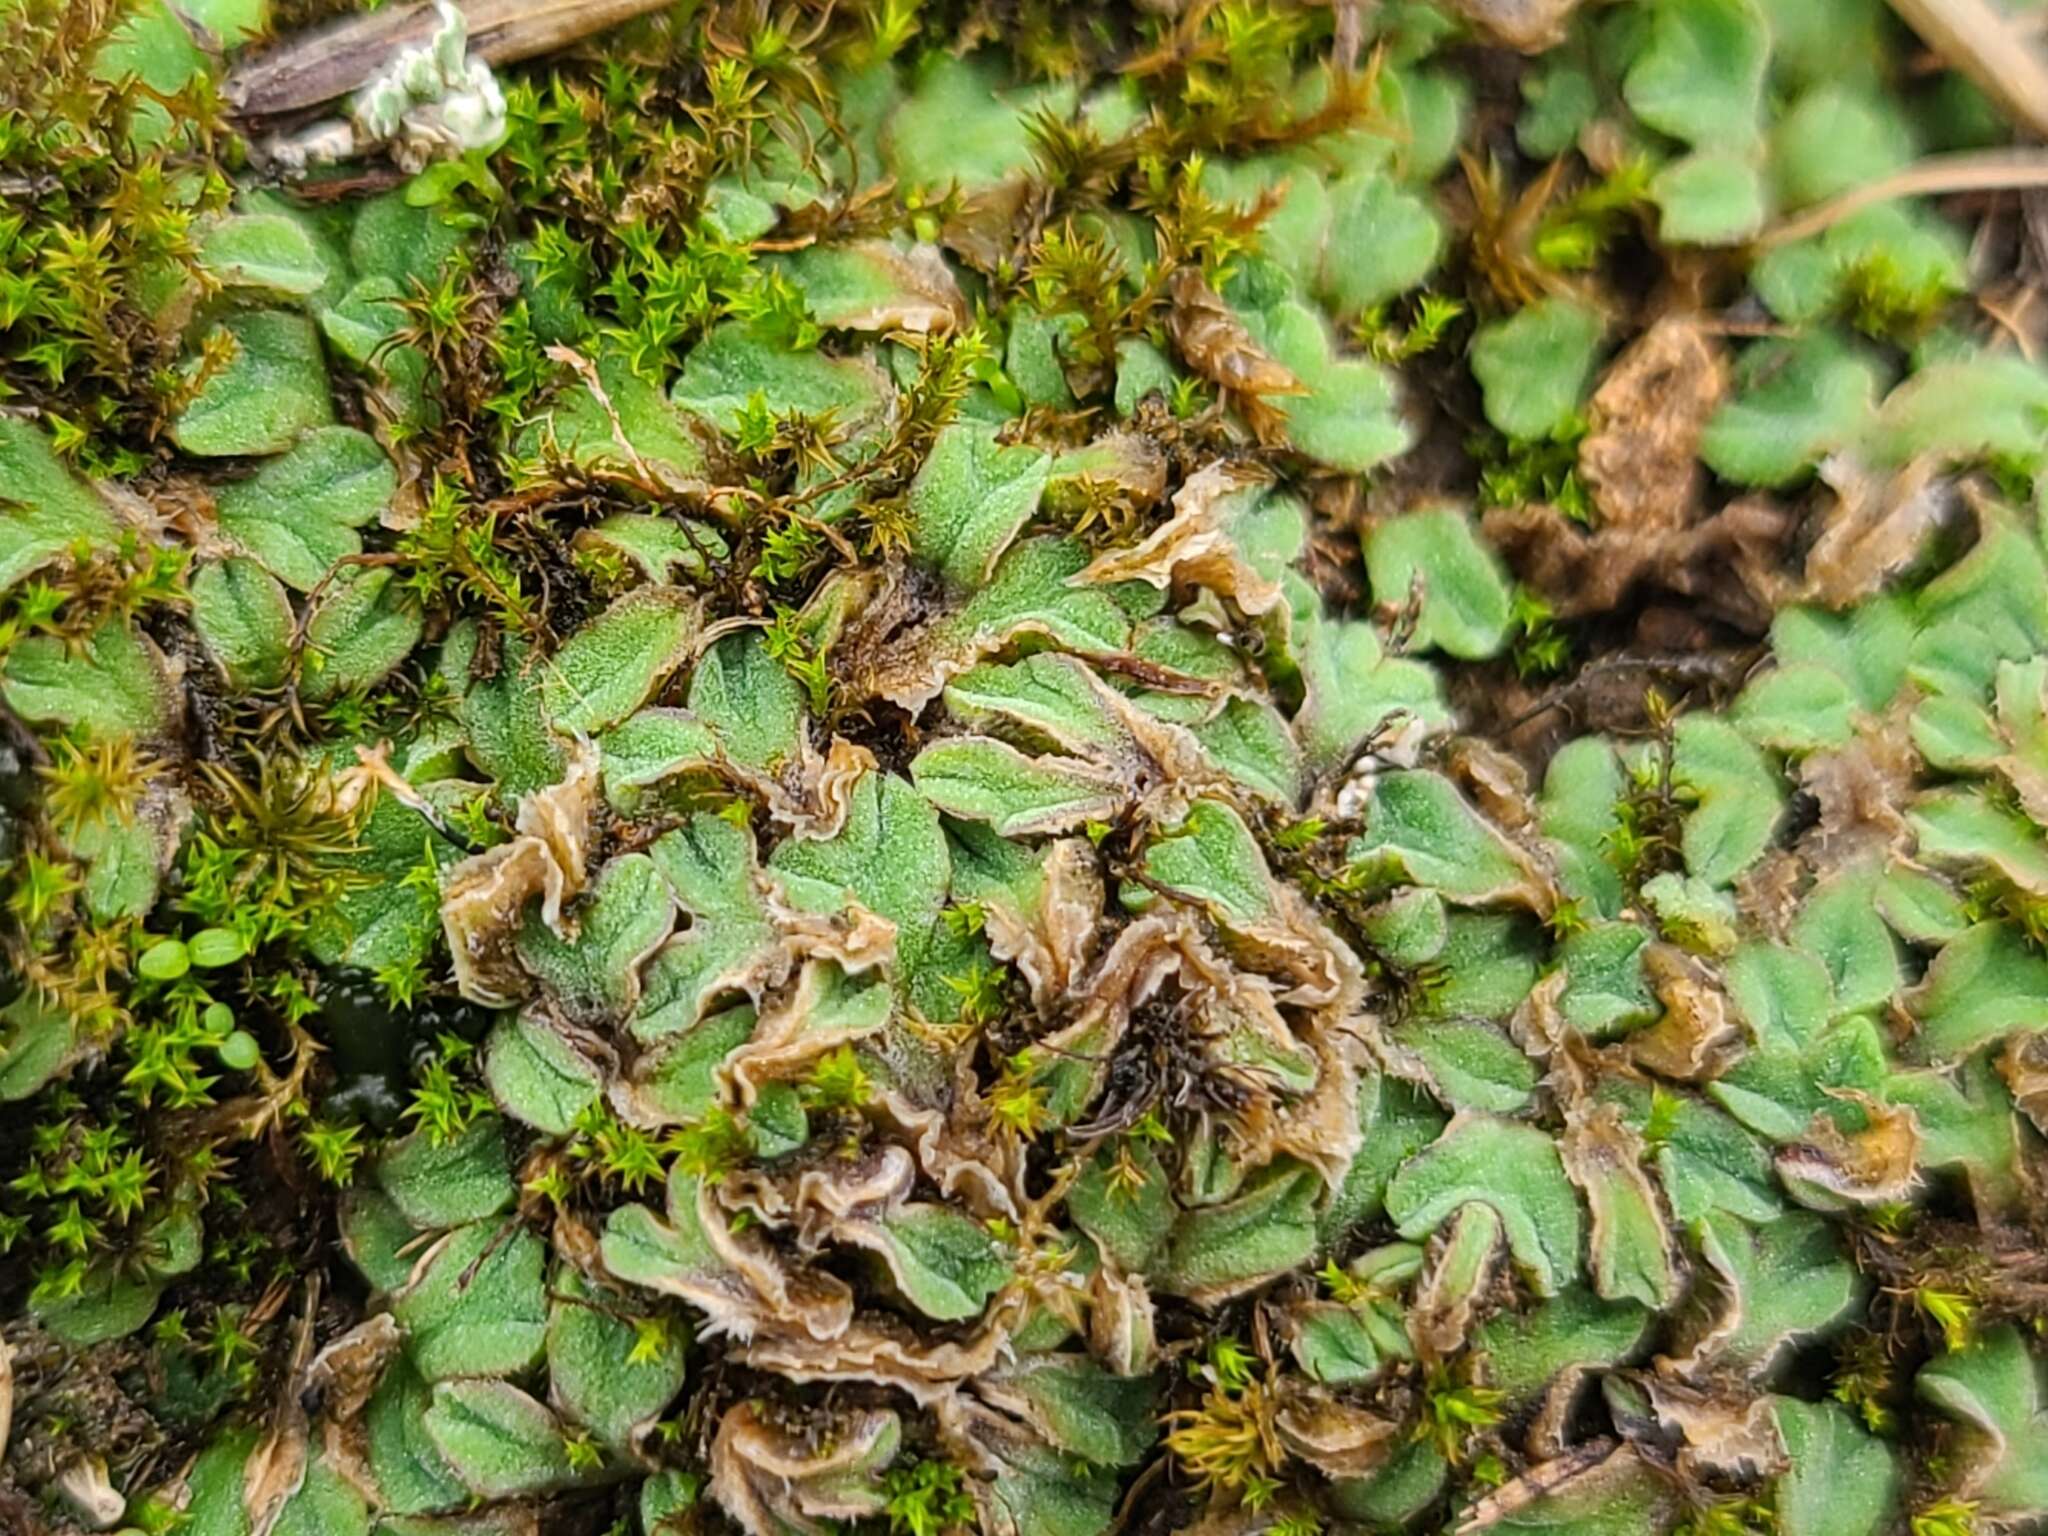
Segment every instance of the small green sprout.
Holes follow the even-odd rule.
[[[444,1144],[460,1136],[480,1116],[496,1109],[490,1095],[478,1087],[458,1079],[455,1069],[475,1052],[472,1044],[445,1032],[438,1035],[436,1052],[422,1065],[411,1103],[403,1110],[404,1117],[415,1120],[435,1144]]]
[[[1505,1393],[1476,1383],[1455,1381],[1444,1367],[1434,1368],[1425,1386],[1422,1417],[1416,1427],[1414,1438],[1431,1441],[1447,1463],[1458,1465],[1464,1460],[1466,1443],[1474,1432],[1486,1430],[1502,1421]]]
[[[801,1090],[803,1101],[809,1107],[827,1110],[854,1110],[866,1105],[872,1097],[872,1083],[852,1045],[842,1045],[814,1061]]]
[[[1980,1536],[1981,1528],[1977,1522],[1978,1504],[1974,1501],[1942,1498],[1912,1516],[1910,1522],[1911,1536]]]
[[[885,1502],[884,1511],[892,1536],[939,1536],[972,1525],[976,1516],[975,1502],[966,1490],[965,1475],[957,1465],[936,1459],[922,1459],[906,1465],[893,1466],[883,1475],[881,1489]]]

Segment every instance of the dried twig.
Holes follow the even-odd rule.
[[[259,117],[303,111],[355,91],[382,70],[399,48],[424,44],[438,22],[429,0],[356,16],[338,25],[302,34],[235,69],[224,87],[229,105],[246,116]],[[468,23],[469,52],[495,65],[542,55],[666,5],[669,0],[466,0],[460,6]]]
[[[1776,225],[1761,236],[1758,244],[1767,247],[1807,238],[1872,205],[1910,196],[2048,188],[2048,148],[2023,147],[1931,155],[1890,175],[1852,189]]]
[[[2008,18],[1992,0],[1890,0],[1893,9],[1934,52],[1985,90],[2015,122],[2034,135],[2048,137],[2048,61],[2025,28]]]

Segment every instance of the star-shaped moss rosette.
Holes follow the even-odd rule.
[[[422,1536],[533,1531],[899,1536],[1545,1531],[1560,1536],[1987,1536],[2044,1520],[2042,1137],[2048,1130],[2048,375],[2026,359],[2041,258],[2004,205],[1829,200],[2003,130],[1959,77],[1934,74],[1876,0],[1399,5],[681,7],[496,74],[451,26],[414,63],[504,97],[504,119],[300,182],[251,165],[221,109],[222,69],[288,20],[257,0],[27,9],[1,49],[0,181],[19,202],[0,232],[0,843],[6,866],[0,1072],[0,1507],[30,1524],[222,1536]]]

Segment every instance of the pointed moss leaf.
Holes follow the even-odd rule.
[[[1749,684],[1735,700],[1730,716],[1739,730],[1754,743],[1788,752],[1803,753],[1847,744],[1854,734],[1854,700],[1847,682],[1833,671],[1812,664],[1775,667]]]
[[[776,773],[796,759],[805,716],[803,688],[770,653],[758,632],[723,638],[708,651],[692,676],[688,700],[690,712],[716,735],[728,758],[757,772]]]
[[[883,1216],[878,1224],[885,1245],[884,1254],[894,1278],[909,1302],[927,1316],[942,1321],[960,1321],[979,1316],[988,1299],[1012,1278],[1014,1264],[982,1225],[952,1206],[911,1202]]]
[[[43,1005],[26,989],[0,1009],[0,1104],[29,1098],[69,1064],[77,1046],[77,1023],[68,1011]]]
[[[1709,1214],[1698,1223],[1695,1234],[1704,1260],[1718,1273],[1725,1288],[1724,1312],[1706,1348],[1712,1357],[1757,1370],[1766,1367],[1788,1343],[1820,1333],[1846,1319],[1860,1304],[1865,1284],[1825,1220],[1806,1212],[1794,1212],[1767,1224],[1752,1226],[1724,1213]]]
[[[411,1224],[419,1229],[437,1229],[479,1221],[509,1207],[516,1194],[510,1174],[502,1123],[495,1116],[483,1115],[450,1140],[437,1142],[423,1129],[391,1143],[378,1168],[379,1182]]]
[[[516,941],[521,964],[541,983],[553,1003],[567,1016],[583,1020],[618,1019],[632,1007],[640,992],[640,968],[670,934],[674,916],[669,883],[652,857],[639,853],[617,856],[604,866],[577,906],[574,939],[563,939],[530,907]]]
[[[237,557],[202,565],[190,582],[193,627],[231,685],[239,689],[268,689],[282,682],[288,670],[290,641],[295,618],[290,602],[281,584],[257,562]]]
[[[976,586],[986,581],[997,559],[1036,510],[1049,473],[1050,457],[1038,448],[1000,446],[992,428],[965,422],[946,427],[936,440],[909,492],[910,545],[912,553],[958,586]]]
[[[1539,1295],[1551,1295],[1580,1272],[1582,1218],[1578,1197],[1566,1176],[1554,1141],[1539,1130],[1486,1115],[1462,1113],[1439,1139],[1399,1170],[1386,1189],[1386,1210],[1403,1237],[1413,1240],[1429,1235],[1464,1204],[1475,1200],[1490,1204],[1502,1218],[1513,1258]]]
[[[701,812],[651,845],[648,852],[680,905],[694,920],[664,944],[645,968],[641,997],[631,1025],[636,1036],[648,1042],[691,1029],[718,995],[746,977],[778,938],[763,896],[752,833],[715,814]]]
[[[1862,1428],[1847,1409],[1834,1402],[1808,1403],[1786,1396],[1774,1400],[1774,1414],[1790,1465],[1777,1481],[1774,1502],[1778,1530],[1785,1536],[1876,1536],[1895,1527],[1904,1482],[1892,1449]]]
[[[1978,923],[1950,942],[1936,955],[1921,983],[1905,995],[1906,1006],[1919,1024],[1919,1037],[1927,1052],[1937,1059],[1958,1058],[1984,1043],[2017,1031],[2048,1027],[2048,961],[2017,932],[2004,923]]]
[[[1203,800],[1192,805],[1180,829],[1155,841],[1146,848],[1144,866],[1148,876],[1166,889],[1207,906],[1227,925],[1246,928],[1268,914],[1272,907],[1271,878],[1255,838],[1238,813],[1220,802]]]
[[[1878,375],[1870,359],[1831,331],[1817,330],[1800,337],[1764,339],[1744,351],[1735,368],[1735,389],[1707,423],[1700,442],[1700,457],[1717,475],[1739,484],[1775,489],[1795,482],[1829,454],[1858,440],[1875,409]]]
[[[1525,860],[1502,835],[1482,819],[1447,778],[1430,770],[1385,773],[1374,782],[1365,830],[1347,849],[1349,861],[1383,863],[1409,882],[1434,889],[1450,900],[1475,904],[1516,896],[1530,888],[1530,874]]]
[[[1394,1027],[1389,1033],[1396,1044],[1411,1052],[1426,1067],[1438,1095],[1454,1107],[1509,1115],[1530,1105],[1538,1075],[1535,1065],[1494,1026],[1478,1021],[1414,1021]]]
[[[341,572],[330,584],[307,628],[308,658],[302,692],[317,702],[374,685],[404,661],[423,634],[423,611],[389,567]]]
[[[548,1323],[546,1352],[551,1396],[562,1412],[614,1449],[626,1451],[636,1427],[659,1416],[681,1389],[686,1374],[682,1331],[672,1326],[651,1351],[635,1350],[640,1338],[630,1319],[630,1308],[618,1295],[594,1290],[577,1271],[564,1266],[555,1276]]]
[[[506,1381],[459,1380],[437,1382],[422,1420],[429,1439],[466,1487],[481,1499],[510,1498],[544,1491],[573,1480],[560,1424],[544,1406]]]
[[[597,1101],[602,1085],[600,1069],[544,1019],[525,1014],[498,1022],[486,1043],[485,1076],[493,1096],[508,1115],[550,1136],[566,1136],[582,1112]]]
[[[1571,300],[1542,299],[1507,318],[1481,327],[1471,347],[1471,367],[1482,388],[1485,414],[1495,428],[1513,440],[1535,440],[1549,437],[1574,418],[1591,375],[1604,327],[1599,314]]]
[[[1960,1470],[1959,1487],[1990,1516],[2020,1524],[2037,1520],[2048,1511],[2048,1411],[2043,1408],[2040,1366],[2017,1327],[2008,1324],[1990,1330],[1969,1349],[1940,1356],[1922,1368],[1915,1380],[1915,1393],[1957,1421],[1962,1433],[1954,1460]]]
[[[1641,122],[1691,144],[1714,146],[1745,145],[1756,138],[1771,35],[1757,0],[1662,0],[1652,8],[1648,34],[1623,81],[1623,96]]]
[[[53,452],[48,437],[29,422],[14,416],[0,416],[0,592],[11,588],[23,578],[66,553],[81,541],[89,546],[111,545],[118,535],[111,510],[87,484],[73,476]]]
[[[1054,756],[1031,757],[991,737],[958,737],[936,742],[924,749],[909,767],[918,790],[941,811],[959,818],[984,822],[1004,837],[1073,831],[1090,822],[1112,820],[1127,801],[1130,786],[1117,770],[1079,759]]]
[[[1604,1301],[1585,1286],[1573,1285],[1524,1312],[1501,1312],[1478,1327],[1473,1344],[1488,1360],[1488,1381],[1516,1404],[1528,1400],[1565,1372],[1614,1365],[1630,1356],[1645,1336],[1653,1314],[1637,1303]]]
[[[1076,1225],[1128,1273],[1144,1273],[1170,1229],[1176,1214],[1167,1173],[1151,1146],[1133,1139],[1116,1148],[1102,1148],[1085,1164],[1068,1191],[1068,1209]]]
[[[1283,1159],[1260,1171],[1234,1200],[1185,1212],[1178,1220],[1153,1280],[1165,1293],[1202,1299],[1229,1297],[1306,1261],[1315,1243],[1315,1206],[1322,1187],[1314,1172]]]
[[[423,1255],[412,1281],[393,1301],[393,1314],[407,1335],[410,1356],[426,1380],[437,1382],[459,1376],[508,1376],[524,1371],[539,1358],[545,1338],[546,1310],[542,1274],[544,1255],[540,1242],[513,1217],[487,1219],[454,1229]]]
[[[200,239],[199,264],[225,286],[258,290],[288,296],[303,296],[319,290],[330,277],[324,257],[306,230],[297,220],[281,214],[257,213],[226,216],[208,228]]]
[[[1782,786],[1759,751],[1729,725],[1704,715],[1687,715],[1675,727],[1673,779],[1697,797],[1697,804],[1686,814],[1680,837],[1689,873],[1715,884],[1729,884],[1764,852],[1773,835],[1784,798]]]
[[[396,1514],[418,1514],[458,1509],[469,1501],[470,1492],[432,1442],[425,1425],[425,1414],[432,1400],[430,1386],[402,1354],[388,1365],[363,1411],[368,1459],[383,1509]]]
[[[892,774],[870,772],[855,787],[845,823],[836,837],[823,841],[784,840],[770,856],[769,867],[795,905],[810,912],[837,913],[854,901],[897,925],[897,962],[903,973],[913,974],[921,968],[950,880],[950,859],[937,811],[904,780]]]
[[[589,734],[624,720],[643,704],[687,655],[697,627],[697,607],[690,597],[672,588],[640,588],[626,595],[580,629],[543,665],[542,699],[554,728],[569,735]]]
[[[879,370],[862,358],[834,357],[817,350],[789,350],[742,323],[730,322],[715,327],[689,354],[670,394],[674,403],[714,422],[723,433],[734,433],[756,392],[779,414],[794,412],[813,418],[829,416],[838,431],[856,428],[883,407],[887,385]]]
[[[1154,1383],[1145,1376],[1115,1377],[1086,1356],[1057,1354],[1029,1356],[980,1380],[982,1387],[995,1397],[1022,1400],[1031,1421],[1043,1427],[1055,1448],[1098,1466],[1129,1467],[1141,1461],[1157,1437]]]
[[[1668,245],[1734,246],[1753,237],[1762,227],[1768,213],[1767,188],[1759,165],[1750,156],[1701,150],[1668,163],[1650,182],[1649,197],[1659,210],[1659,236]]]
[[[1508,636],[1511,604],[1508,584],[1496,557],[1479,541],[1469,520],[1456,510],[1442,507],[1402,515],[1374,524],[1365,541],[1366,562],[1374,596],[1379,602],[1396,607],[1405,606],[1419,589],[1420,605],[1411,642],[1416,649],[1436,648],[1463,660],[1485,659],[1498,653]]]
[[[377,519],[389,504],[396,485],[396,470],[374,438],[348,427],[334,426],[310,431],[286,452],[264,464],[253,477],[221,487],[216,495],[219,528],[224,537],[294,589],[305,593],[318,586],[336,560],[359,553],[362,544],[355,530]]]
[[[167,730],[173,717],[171,692],[164,662],[153,644],[139,630],[128,627],[117,618],[102,623],[82,646],[70,646],[55,637],[34,634],[17,642],[0,666],[0,694],[23,719],[79,728],[89,736],[113,739],[129,736],[157,736]]]
[[[270,454],[284,451],[303,432],[329,424],[334,419],[325,367],[314,325],[301,315],[282,311],[262,311],[232,316],[213,332],[226,338],[232,352],[228,362],[208,377],[171,426],[172,439],[187,453],[203,456]]]
[[[1874,876],[1850,872],[1835,876],[1813,889],[1792,928],[1793,944],[1819,958],[1833,982],[1834,1008],[1841,1013],[1879,1009],[1889,1003],[1901,980],[1897,949],[1874,903],[1876,883]]]

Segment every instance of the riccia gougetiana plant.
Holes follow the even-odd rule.
[[[1053,1536],[1385,1532],[1983,1536],[2048,1520],[2043,1145],[2048,1122],[2048,416],[2037,226],[2011,197],[1829,204],[1925,154],[1999,140],[1998,115],[1869,0],[1639,0],[1609,5],[718,1],[677,4],[542,60],[489,69],[447,6],[307,154],[293,124],[230,116],[231,71],[335,7],[242,0],[6,0],[0,67],[0,679],[7,983],[0,1002],[0,1525],[246,1536],[558,1532]]]

